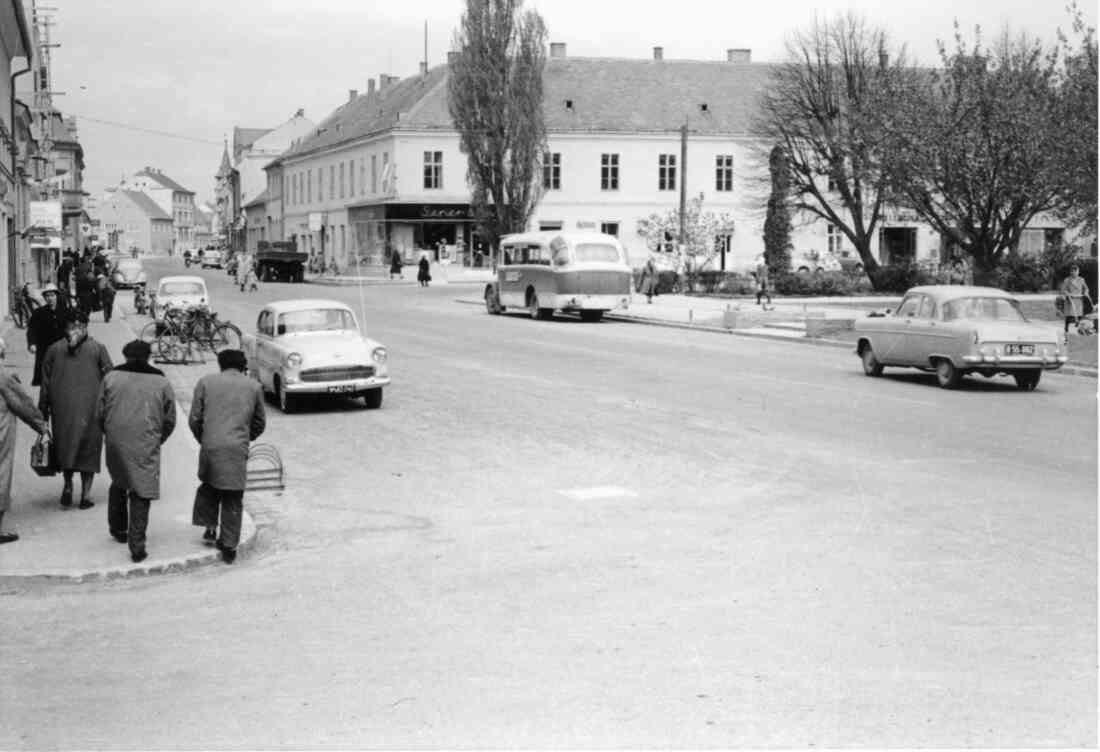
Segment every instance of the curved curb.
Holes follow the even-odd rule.
[[[63,584],[80,584],[112,581],[140,577],[184,572],[221,561],[221,554],[217,549],[203,546],[202,550],[190,555],[159,561],[150,558],[139,564],[84,571],[74,571],[7,573],[0,575],[0,584],[27,584],[40,583]],[[238,556],[251,548],[257,534],[257,528],[250,514],[244,510],[242,517],[242,536],[237,548]],[[126,551],[125,547],[120,547],[120,553]]]
[[[772,335],[756,332],[746,332],[720,327],[658,320],[613,313],[605,313],[605,320],[627,323],[729,335],[752,339],[758,339],[807,345],[850,349],[854,351],[854,343],[821,338],[795,337]],[[1068,365],[1047,374],[1059,374],[1098,378],[1098,369],[1074,365]],[[483,301],[478,301],[459,298],[454,302],[470,305],[484,305]]]

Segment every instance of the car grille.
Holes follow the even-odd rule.
[[[354,366],[350,367],[341,366],[337,367],[331,367],[308,369],[301,371],[299,375],[302,382],[316,382],[337,381],[368,378],[374,376],[375,370],[373,366]]]

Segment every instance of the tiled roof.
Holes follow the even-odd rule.
[[[135,191],[120,189],[119,192],[125,195],[147,215],[150,219],[165,220],[171,221],[172,217],[161,209],[148,195],[139,191]]]
[[[669,132],[678,130],[687,117],[692,134],[743,135],[749,132],[758,94],[763,90],[773,69],[773,64],[577,57],[548,59],[544,75],[544,111],[548,133],[585,132]],[[373,96],[361,95],[341,106],[320,123],[318,128],[282,154],[275,163],[396,127],[414,129],[453,129],[447,103],[447,66],[437,66],[424,75],[401,80]]]
[[[233,132],[234,159],[238,158],[241,151],[245,150],[257,140],[271,131],[272,129],[243,128],[235,126]]]
[[[154,179],[164,187],[168,188],[176,192],[180,192],[194,195],[194,192],[187,189],[166,175],[165,174],[149,170],[143,170],[136,173],[139,176],[145,176]]]

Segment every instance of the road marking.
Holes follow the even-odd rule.
[[[558,490],[557,493],[564,495],[579,501],[586,501],[599,499],[620,498],[635,498],[639,495],[635,492],[625,488],[616,486],[597,486],[595,487],[578,488],[563,490]]]

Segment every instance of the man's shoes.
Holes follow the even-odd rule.
[[[216,528],[206,528],[203,534],[203,540],[205,545],[210,546],[214,546],[217,538]]]
[[[72,498],[72,489],[64,489],[61,495],[59,503],[61,507],[66,508],[71,507],[73,503]]]
[[[219,546],[224,563],[230,564],[234,563],[237,553],[236,549],[232,549]]]
[[[18,534],[14,533],[0,533],[0,544],[4,544],[14,542],[18,540],[19,538]]]
[[[78,503],[78,508],[82,510],[89,509],[95,506],[94,502],[93,502],[88,499],[83,499]]]
[[[128,543],[128,533],[124,533],[116,534],[112,533],[112,537],[119,543]]]
[[[131,549],[131,560],[135,563],[139,563],[145,560],[148,555],[145,549],[143,548],[137,550]]]

